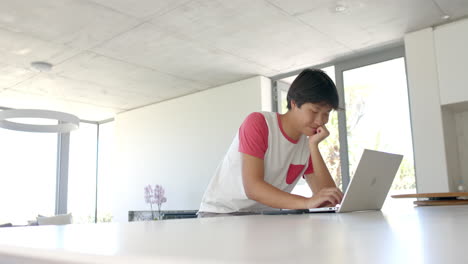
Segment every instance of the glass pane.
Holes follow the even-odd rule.
[[[115,122],[108,122],[100,125],[99,152],[98,186],[98,222],[111,222],[113,218],[112,212],[117,205],[112,201],[111,197],[116,196],[112,194],[113,189],[112,187],[115,181],[113,172],[114,158],[114,128]]]
[[[67,206],[68,212],[72,213],[74,223],[93,223],[95,219],[96,187],[96,158],[97,136],[97,125],[86,123],[80,123],[80,127],[78,130],[71,132],[70,137],[69,175],[68,184],[68,202]]]
[[[338,117],[337,112],[333,111],[330,116],[329,122],[326,126],[330,132],[330,136],[320,144],[320,148],[322,156],[330,172],[338,187],[341,188],[342,183],[341,176],[341,166],[339,150]],[[311,196],[312,192],[304,179],[301,179],[291,193],[307,196]],[[280,89],[279,93],[280,107],[279,111],[282,115],[287,112],[287,89]],[[321,69],[335,82],[335,70],[334,66]],[[284,84],[291,84],[297,76],[297,75],[279,80],[282,84],[277,87],[284,87]]]
[[[33,133],[8,130],[0,128],[0,158],[1,162],[0,185],[0,224],[5,223],[11,223],[21,225],[27,224],[27,220],[35,220],[38,214],[50,216],[55,214],[56,180],[57,144],[57,134],[53,133]]]
[[[281,90],[280,92],[279,99],[281,103],[280,104],[280,108],[278,112],[281,114],[283,114],[287,112],[288,111],[287,106],[287,91]]]
[[[405,155],[403,161],[397,174],[390,193],[415,193],[415,180],[412,141],[406,77],[404,57],[343,72],[346,106],[346,110],[350,176],[353,176],[362,153],[365,148]]]

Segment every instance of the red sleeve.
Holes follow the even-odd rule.
[[[309,156],[309,160],[308,164],[309,164],[307,168],[304,173],[304,175],[310,174],[314,172],[313,166],[311,158],[311,156]]]
[[[250,114],[244,121],[241,126],[239,130],[239,152],[247,154],[263,159],[265,154],[268,147],[268,129],[265,118],[261,113],[256,112]]]

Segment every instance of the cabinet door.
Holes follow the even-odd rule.
[[[439,77],[440,96],[442,105],[465,102],[468,101],[468,19],[467,19],[438,27],[434,31],[437,66]]]

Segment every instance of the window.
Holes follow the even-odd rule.
[[[79,130],[71,133],[70,142],[69,182],[68,195],[68,211],[73,214],[74,223],[83,223],[108,222],[112,221],[114,206],[113,202],[109,199],[113,184],[113,170],[114,164],[113,160],[114,146],[114,122],[108,122],[100,125],[95,124],[81,123]],[[96,181],[96,165],[98,174]]]
[[[97,222],[109,222],[114,218],[112,213],[116,204],[111,200],[112,195],[115,176],[113,168],[114,168],[114,130],[115,122],[110,122],[99,125],[99,159],[98,188],[97,211]]]
[[[68,147],[68,139],[61,141],[63,151],[69,150],[68,160],[58,156],[58,135],[54,133],[32,133],[0,129],[0,158],[1,162],[0,179],[0,223],[27,224],[27,220],[35,220],[38,215],[54,216],[58,210],[57,203],[66,204],[68,212],[72,213],[74,223],[91,223],[96,222],[96,185],[98,130],[98,124],[81,122],[78,130],[71,132]],[[114,121],[99,126],[100,130],[100,138],[99,145],[101,149],[99,159],[102,164],[98,169],[102,179],[100,202],[101,211],[99,211],[97,222],[109,222],[112,218],[110,202],[106,200],[111,184],[112,171],[113,135]],[[68,174],[59,175],[61,179],[68,180],[67,190],[63,190],[67,197],[67,201],[62,201],[65,196],[57,198],[57,163],[61,160],[63,168],[68,169]],[[50,124],[51,120],[45,119],[22,119],[18,122],[40,124]]]
[[[35,220],[38,214],[45,215],[54,215],[55,211],[56,183],[57,145],[57,134],[21,132],[3,129],[0,128],[0,158],[1,162],[0,179],[0,223],[27,224],[27,220]]]
[[[346,102],[346,111],[349,163],[350,175],[353,175],[363,151],[365,148],[405,155],[392,187],[392,191],[415,192],[415,184],[413,154],[407,89],[406,81],[405,64],[403,57],[349,70],[343,72],[344,87]]]
[[[92,124],[81,122],[78,130],[71,132],[70,137],[69,171],[68,176],[68,201],[67,206],[68,212],[72,213],[74,223],[95,223],[96,193],[96,168],[97,136],[97,124]]]
[[[404,158],[394,181],[390,194],[415,192],[415,178],[409,108],[406,77],[405,64],[401,47],[336,63],[330,67],[322,68],[336,83],[341,102],[345,102],[345,111],[333,112],[327,125],[331,135],[320,145],[321,153],[335,181],[340,188],[346,189],[349,181],[349,175],[353,175],[364,148],[403,154]],[[287,112],[286,103],[286,96],[290,85],[297,75],[292,75],[285,78],[274,79],[278,93],[278,112],[283,113]],[[292,193],[308,196],[312,195],[305,181],[301,180],[295,188]]]

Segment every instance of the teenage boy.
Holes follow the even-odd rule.
[[[291,209],[304,209],[335,205],[341,203],[343,194],[336,186],[324,162],[318,146],[329,134],[325,125],[328,121],[330,112],[339,108],[339,100],[336,87],[327,74],[320,70],[314,69],[306,69],[300,73],[291,85],[287,97],[287,113],[259,112],[251,113],[242,124],[226,155],[218,167],[205,193],[198,213],[200,217],[226,215],[237,215],[253,213],[274,208]],[[305,178],[313,193],[313,197],[304,197],[290,193],[301,176]]]

